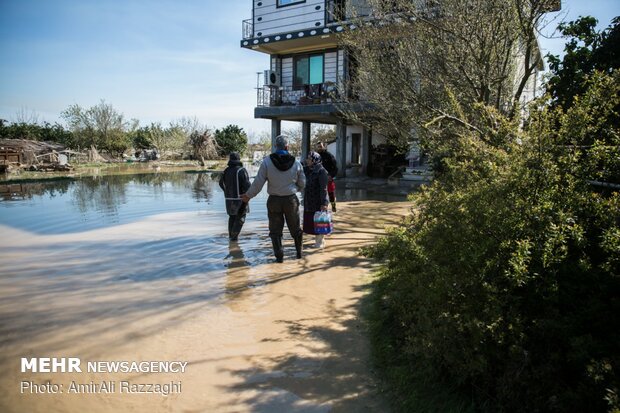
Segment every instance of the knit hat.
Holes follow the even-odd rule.
[[[233,160],[238,161],[240,160],[240,155],[236,152],[231,152],[229,156],[229,160]]]

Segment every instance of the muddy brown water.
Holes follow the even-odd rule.
[[[363,191],[339,191],[340,208],[335,220],[335,231],[324,250],[314,250],[306,239],[304,259],[295,261],[292,241],[286,236],[285,264],[273,264],[266,220],[265,192],[252,201],[248,220],[238,243],[228,243],[223,197],[214,174],[176,173],[114,176],[22,184],[0,194],[0,365],[0,412],[310,412],[389,411],[372,374],[363,323],[359,316],[360,299],[365,295],[372,267],[357,251],[384,231],[384,225],[398,222],[409,206],[401,199],[386,200]],[[89,361],[187,361],[185,372],[96,372],[85,369]],[[21,358],[72,357],[81,359],[82,373],[21,372]],[[147,393],[131,393],[124,383],[140,386]],[[106,392],[101,387],[103,382],[116,384]],[[48,393],[54,384],[59,393]]]

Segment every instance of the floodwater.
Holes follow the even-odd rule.
[[[357,249],[382,232],[384,222],[396,222],[406,209],[406,202],[387,202],[362,190],[340,190],[338,196],[342,211],[338,213],[337,230],[324,251],[308,250],[303,260],[295,260],[291,239],[285,235],[285,264],[273,264],[266,220],[265,190],[251,202],[251,210],[238,244],[227,241],[227,216],[217,174],[176,172],[110,176],[0,185],[0,370],[0,410],[10,412],[106,412],[293,411],[306,412],[386,410],[367,367],[367,348],[357,314],[359,299],[364,295],[362,277],[372,266],[357,255]],[[159,361],[188,361],[188,369],[182,373],[33,373],[20,371],[20,357],[79,357],[84,365],[92,360]],[[129,380],[147,383],[183,382],[182,391],[170,394],[126,394],[95,391],[90,394],[67,394],[71,382],[94,383]],[[65,390],[63,394],[35,394],[21,387],[23,382],[61,384]]]

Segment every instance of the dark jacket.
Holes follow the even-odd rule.
[[[306,185],[304,195],[304,212],[315,212],[321,210],[321,206],[325,206],[329,205],[329,201],[327,192],[328,174],[325,168],[320,164],[316,164],[311,167],[305,167],[304,171],[306,174]]]
[[[249,212],[249,206],[241,201],[240,195],[246,192],[250,186],[249,176],[246,169],[245,169],[240,161],[230,160],[228,166],[220,177],[219,184],[224,192],[226,199],[226,207],[228,215],[236,215],[240,213],[245,213]],[[245,208],[240,208],[243,204]]]
[[[319,152],[323,166],[327,171],[329,175],[333,178],[337,175],[338,171],[337,162],[335,158],[331,153],[326,150]]]

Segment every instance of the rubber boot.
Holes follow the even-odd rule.
[[[282,263],[283,261],[283,252],[282,241],[282,237],[272,237],[272,242],[274,253],[276,260],[277,263]]]
[[[303,238],[303,233],[301,233],[296,237],[294,238],[296,251],[296,257],[297,259],[301,259],[302,258]]]
[[[233,234],[234,236],[233,229],[234,221],[235,217],[233,216],[229,216],[228,225],[229,240],[233,240]]]
[[[336,206],[336,202],[334,201],[335,202],[331,202],[332,212],[335,213],[337,212]]]

